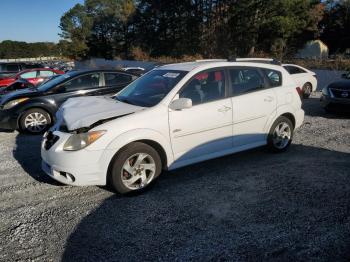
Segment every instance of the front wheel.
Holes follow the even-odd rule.
[[[49,114],[45,111],[41,109],[37,108],[38,109],[34,108],[27,111],[23,114],[19,121],[20,131],[32,134],[40,134],[47,130],[49,127],[51,123],[51,118]]]
[[[287,150],[291,143],[292,142],[293,134],[294,127],[291,121],[291,120],[286,117],[282,116],[280,116],[274,123],[272,126],[268,135],[268,146],[271,151],[276,152],[282,152]]]
[[[112,161],[109,180],[111,185],[118,193],[125,194],[134,191],[139,191],[150,185],[160,174],[162,169],[161,158],[155,149],[148,145],[140,142],[134,142],[120,151]]]

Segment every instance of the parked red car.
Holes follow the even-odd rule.
[[[0,88],[2,87],[6,87],[10,85],[20,78],[25,79],[32,84],[36,86],[37,85],[44,81],[46,78],[51,77],[58,74],[64,74],[64,72],[59,70],[56,70],[48,68],[33,68],[35,69],[30,69],[24,70],[18,73],[8,77],[1,79],[0,80]]]

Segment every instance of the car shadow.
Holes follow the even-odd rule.
[[[57,182],[44,173],[41,169],[41,143],[42,135],[28,135],[19,133],[16,137],[16,144],[13,150],[13,156],[16,160],[21,166],[25,172],[37,181],[43,183],[47,183],[53,185],[62,185]]]
[[[11,133],[16,132],[14,130],[2,129],[0,127],[0,132],[5,133]]]
[[[268,154],[261,148],[208,161],[163,174],[153,188],[133,197],[123,197],[115,195],[107,199],[96,209],[80,221],[66,241],[62,261],[100,261],[209,260],[250,260],[254,261],[267,260],[287,261],[304,259],[319,260],[350,260],[349,220],[350,212],[350,176],[348,171],[350,167],[350,154],[302,145],[294,145],[284,154]]]

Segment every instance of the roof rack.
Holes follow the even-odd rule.
[[[198,60],[195,60],[195,62],[226,62],[229,60],[225,59],[202,59]]]
[[[260,63],[264,63],[277,65],[281,65],[281,63],[280,61],[273,58],[231,58],[227,61],[234,62],[245,62]]]

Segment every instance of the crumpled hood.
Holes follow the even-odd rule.
[[[120,102],[112,98],[108,97],[80,97],[78,98],[71,98],[66,101],[60,108],[56,115],[58,124],[64,122],[68,130],[71,131],[91,126],[93,124],[99,121],[133,113],[145,109],[142,107],[136,106]]]

